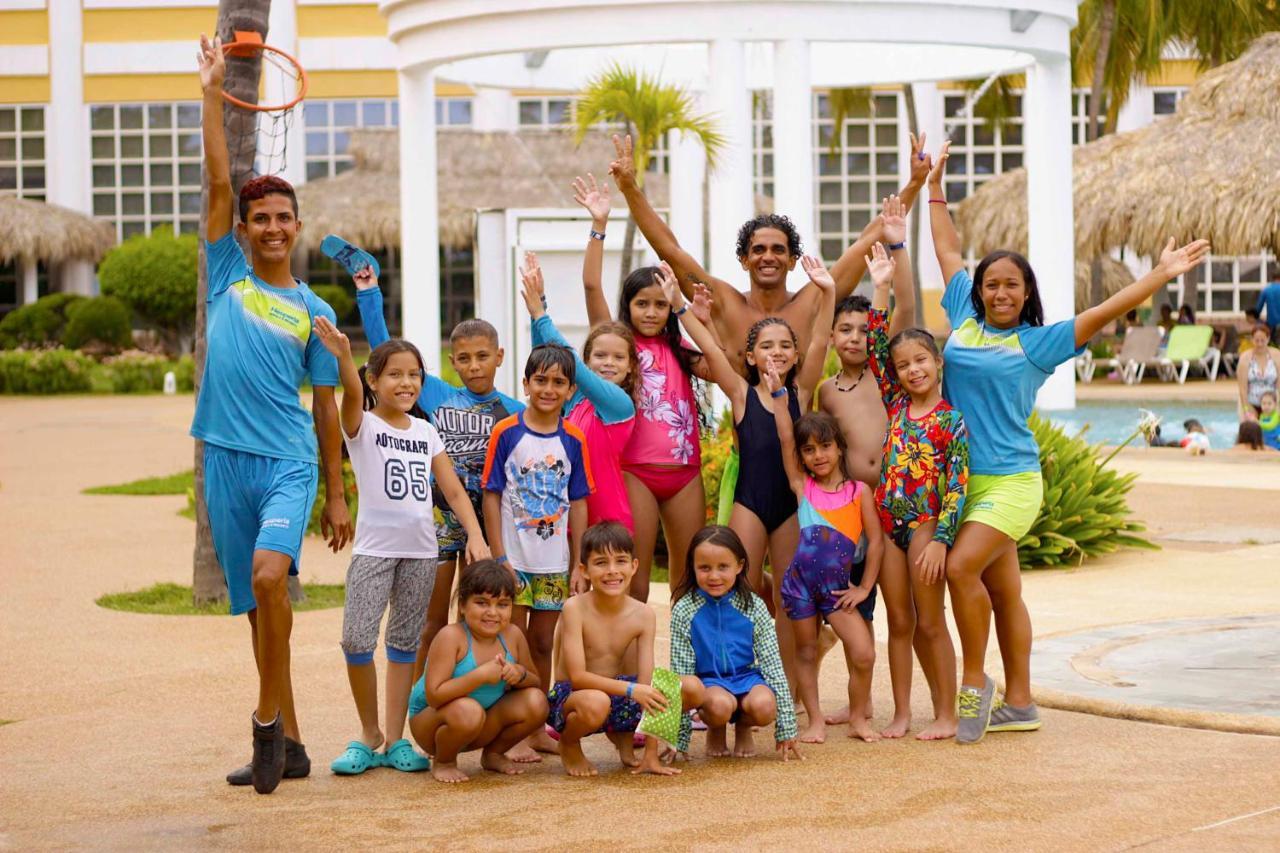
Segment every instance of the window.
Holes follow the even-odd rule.
[[[1256,305],[1259,293],[1266,283],[1277,278],[1277,258],[1269,253],[1247,256],[1220,256],[1210,255],[1200,268],[1200,277],[1196,288],[1195,309],[1198,315],[1240,314]],[[1185,291],[1185,275],[1169,285],[1169,298],[1179,305],[1183,304]]]
[[[1089,109],[1092,98],[1089,89],[1078,88],[1073,90],[1072,101],[1072,145],[1081,145],[1088,141],[1087,133]],[[1103,110],[1098,117],[1096,137],[1102,135],[1106,120],[1106,114]]]
[[[944,113],[952,142],[951,152],[947,167],[946,194],[949,202],[958,202],[970,194],[985,181],[1003,172],[1023,165],[1023,133],[1022,98],[1020,92],[1014,96],[1014,115],[999,129],[990,127],[985,119],[960,115],[967,98],[965,94],[944,94]]]
[[[442,246],[440,250],[441,324],[443,336],[447,339],[449,333],[458,323],[475,316],[475,275],[473,250],[470,246],[456,249]]]
[[[45,199],[46,183],[44,126],[45,122],[45,106],[0,106],[0,193],[40,200]]]
[[[1188,91],[1187,87],[1168,87],[1166,88],[1156,88],[1152,90],[1153,106],[1153,112],[1155,116],[1170,115],[1176,112],[1177,106]]]
[[[437,127],[441,128],[456,127],[469,127],[472,123],[472,114],[473,100],[468,97],[452,97],[448,98],[436,98],[435,103],[435,113]]]
[[[564,97],[549,97],[547,98],[522,98],[517,101],[518,123],[519,127],[562,127],[572,125],[572,100]]]
[[[305,148],[306,176],[308,180],[336,175],[351,168],[353,163],[348,151],[350,130],[354,128],[373,127],[397,127],[399,122],[399,102],[394,99],[337,100],[309,100],[304,102]],[[441,107],[441,102],[437,100],[437,119],[443,109],[447,118],[453,106]],[[468,99],[466,112],[470,122],[470,103]],[[461,107],[456,114],[461,119]]]
[[[841,128],[834,128],[829,97],[824,93],[815,93],[815,115],[817,170],[817,225],[819,250],[822,257],[832,260],[839,257],[847,246],[878,212],[881,199],[899,190],[899,96],[895,94],[875,94],[868,105],[846,117]],[[841,133],[841,146],[833,152],[832,141],[835,132]],[[773,169],[770,157],[767,166]]]
[[[772,92],[768,90],[752,91],[753,181],[754,192],[758,195],[772,198],[774,194],[773,145],[772,132]]]
[[[0,318],[23,303],[23,269],[16,260],[6,262],[0,262]],[[37,268],[37,298],[47,295],[48,291],[48,272],[44,263],[38,263]]]
[[[199,102],[164,103],[95,105],[90,108],[91,140],[92,199],[94,215],[114,222],[119,240],[150,231],[157,226],[167,226],[176,231],[197,231],[201,207],[201,110]]]

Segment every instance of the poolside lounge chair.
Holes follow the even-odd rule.
[[[1221,356],[1218,350],[1212,347],[1213,327],[1205,325],[1179,325],[1171,329],[1167,349],[1157,365],[1161,376],[1166,381],[1175,380],[1180,384],[1184,383],[1190,368],[1193,364],[1199,367],[1210,381],[1216,381]]]
[[[1092,353],[1092,351],[1086,348],[1082,354],[1074,359],[1074,364],[1075,370],[1078,380],[1086,384],[1091,382],[1095,372],[1096,367]]]
[[[1095,360],[1092,366],[1105,372],[1115,368],[1119,371],[1121,379],[1127,384],[1133,384],[1141,381],[1148,364],[1158,365],[1157,351],[1164,331],[1156,326],[1140,326],[1128,328],[1119,353],[1113,358]]]

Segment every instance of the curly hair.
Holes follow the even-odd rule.
[[[798,349],[798,340],[794,331],[787,321],[780,317],[774,316],[770,316],[762,318],[752,325],[747,334],[745,351],[749,353],[754,349],[761,331],[768,326],[777,325],[784,327],[790,335],[793,345]],[[758,366],[748,361],[747,366],[747,377],[750,384],[754,386],[760,382],[761,376]],[[799,358],[785,376],[784,384],[789,387],[793,387],[795,377],[799,364]]]
[[[802,250],[802,242],[793,222],[786,215],[772,214],[761,214],[744,223],[738,232],[736,250],[739,261],[746,260],[754,233],[763,228],[771,228],[781,231],[786,235],[789,253],[794,258],[800,257]]]

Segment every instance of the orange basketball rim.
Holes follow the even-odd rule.
[[[262,112],[281,112],[290,110],[304,99],[308,86],[308,79],[305,71],[297,59],[279,48],[264,43],[260,34],[253,31],[235,31],[233,40],[222,45],[223,53],[229,57],[249,57],[259,53],[265,66],[269,65],[275,68],[285,82],[284,103],[250,103],[234,96],[224,90],[223,97],[229,103],[246,110]]]

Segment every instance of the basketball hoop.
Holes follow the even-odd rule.
[[[237,152],[248,153],[251,145],[255,156],[253,172],[259,175],[278,174],[286,169],[289,130],[292,124],[293,110],[305,97],[308,85],[306,72],[296,58],[280,49],[265,43],[258,32],[236,30],[232,40],[221,45],[229,66],[237,62],[250,62],[257,66],[259,83],[256,101],[245,100],[246,92],[239,92],[238,96],[224,89],[222,95],[230,110],[227,123],[228,143],[233,155]],[[243,175],[234,176],[245,179],[252,175]]]

